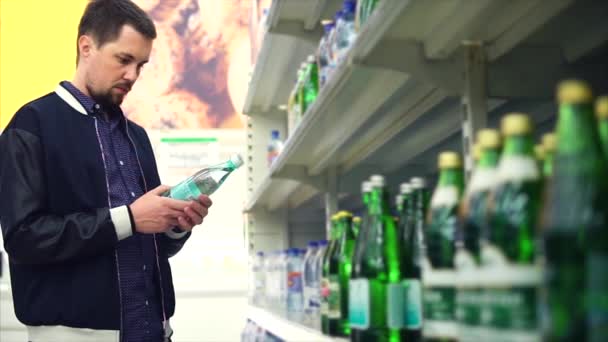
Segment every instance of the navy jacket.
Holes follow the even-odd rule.
[[[0,137],[0,223],[9,260],[14,304],[17,318],[27,326],[58,325],[79,328],[121,330],[121,295],[119,289],[116,248],[121,234],[125,229],[124,215],[128,211],[121,210],[122,222],[117,222],[119,217],[114,209],[110,210],[104,163],[98,136],[96,119],[86,114],[62,87],[56,91],[29,103],[17,112]],[[171,272],[168,258],[178,252],[191,234],[178,238],[163,234],[155,234],[158,282],[165,315],[168,319],[174,314],[175,300]],[[155,188],[160,182],[151,144],[144,129],[128,120],[127,131],[139,159],[145,192]],[[128,229],[132,229],[127,218]]]

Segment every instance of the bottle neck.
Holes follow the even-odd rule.
[[[534,157],[533,142],[532,136],[529,134],[522,134],[520,135],[513,135],[506,138],[503,154],[505,156],[528,156],[532,159]]]
[[[492,169],[497,167],[500,156],[500,150],[497,148],[487,148],[482,151],[480,158],[477,164],[477,167],[480,168]]]
[[[371,215],[382,215],[388,213],[388,208],[386,207],[387,203],[386,196],[387,192],[385,191],[384,187],[377,187],[379,188],[374,188],[372,192],[371,191],[370,207],[369,211]]]
[[[604,151],[605,156],[608,157],[608,118],[600,118],[598,121],[599,126],[598,129],[599,135]]]
[[[445,187],[454,186],[458,188],[462,192],[464,185],[464,176],[462,168],[448,168],[440,170],[440,174],[438,187]]]
[[[543,177],[547,178],[552,176],[553,172],[553,152],[547,152],[543,161],[542,168]]]
[[[412,202],[413,194],[411,193],[405,193],[400,195],[401,196],[401,200],[399,206],[399,213],[402,214],[407,213],[411,200]]]

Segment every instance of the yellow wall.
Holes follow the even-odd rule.
[[[24,104],[53,90],[61,80],[71,80],[75,69],[77,26],[87,1],[83,0],[0,0],[0,131],[4,128],[15,112]]]

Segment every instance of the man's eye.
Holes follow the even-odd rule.
[[[124,65],[125,65],[129,64],[129,60],[125,58],[119,57],[118,58],[119,62]]]

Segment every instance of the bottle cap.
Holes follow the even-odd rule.
[[[397,194],[399,195],[395,195],[395,204],[397,207],[401,205],[402,201],[402,194]]]
[[[542,140],[542,144],[545,151],[545,153],[552,153],[556,150],[557,142],[557,138],[555,133],[548,133],[543,135]]]
[[[362,185],[361,189],[363,193],[368,193],[372,191],[373,190],[372,185],[370,181],[364,181],[362,184]]]
[[[315,63],[316,61],[316,59],[314,55],[309,55],[307,58],[307,62],[310,63]]]
[[[411,193],[412,189],[411,184],[409,183],[404,183],[400,184],[400,194],[407,194]]]
[[[357,216],[354,216],[353,219],[353,223],[360,223],[361,221],[361,217]]]
[[[272,139],[279,139],[280,135],[280,132],[277,130],[273,130],[272,129],[271,134]]]
[[[340,211],[341,218],[342,217],[351,217],[353,216],[351,212],[347,211]]]
[[[439,166],[439,169],[455,168],[459,168],[462,166],[462,162],[459,154],[455,152],[451,151],[446,151],[439,154],[438,162]]]
[[[243,160],[240,154],[233,154],[230,158],[230,162],[233,164],[235,169],[238,168],[243,165]]]
[[[480,129],[477,134],[477,143],[480,147],[480,149],[488,149],[488,148],[492,149],[499,148],[501,144],[501,139],[500,134],[498,130],[492,129]]]
[[[320,240],[319,242],[318,240],[318,245],[321,246],[327,246],[328,242],[327,240]]]
[[[592,102],[592,92],[590,86],[586,82],[579,80],[566,80],[559,83],[557,89],[557,96],[559,104],[570,104]]]
[[[595,111],[598,118],[603,119],[607,119],[608,117],[608,96],[601,96],[597,98],[595,106]]]
[[[481,158],[482,148],[478,141],[473,145],[472,152],[473,156],[473,160],[476,162]]]
[[[308,241],[308,247],[310,247],[314,248],[318,247],[318,242],[314,241],[310,241],[309,243]]]
[[[255,254],[258,256],[264,256],[264,252],[263,251],[259,251]]]
[[[521,113],[510,113],[503,118],[501,122],[501,131],[503,135],[507,137],[517,135],[524,135],[532,133],[532,123],[528,115]]]
[[[410,180],[410,184],[411,184],[413,189],[421,189],[426,187],[426,181],[424,178],[420,177],[412,177]]]
[[[537,160],[544,160],[545,156],[545,150],[542,144],[538,144],[534,146],[534,148],[535,156]]]
[[[372,187],[383,187],[385,184],[385,180],[384,176],[380,175],[373,175],[370,177],[370,181],[372,185]]]

